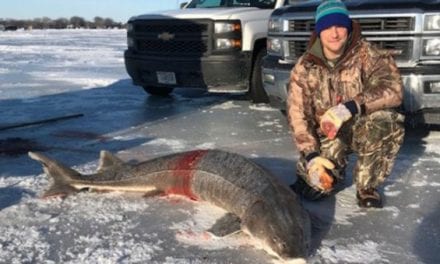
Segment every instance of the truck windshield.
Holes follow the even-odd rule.
[[[193,0],[185,7],[188,8],[206,8],[229,7],[247,7],[268,8],[274,8],[276,1],[277,0]]]

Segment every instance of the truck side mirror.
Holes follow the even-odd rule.
[[[180,4],[180,9],[182,9],[186,6],[188,2],[184,2]]]

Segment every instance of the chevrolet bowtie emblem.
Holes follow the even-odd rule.
[[[175,36],[175,34],[172,34],[168,32],[164,32],[160,34],[157,37],[162,40],[164,41],[168,41],[174,38]]]

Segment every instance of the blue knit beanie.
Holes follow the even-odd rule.
[[[339,0],[327,0],[320,4],[317,8],[315,18],[315,31],[318,35],[324,30],[330,27],[335,26],[341,26],[347,28],[349,34],[352,29],[352,21],[349,17],[348,11],[344,3]]]

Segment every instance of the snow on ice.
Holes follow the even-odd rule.
[[[132,85],[125,71],[123,59],[126,33],[122,30],[32,30],[0,33],[0,125],[36,120],[74,113],[83,113],[84,117],[45,125],[0,131],[0,139],[19,137],[33,139],[50,155],[85,174],[96,171],[98,154],[101,149],[109,149],[125,161],[141,161],[169,153],[197,148],[220,148],[245,155],[265,167],[288,185],[295,180],[295,164],[298,154],[293,145],[285,116],[268,105],[251,105],[242,95],[208,94],[202,91],[178,91],[169,98],[158,98],[145,95],[141,88]],[[0,155],[0,263],[272,263],[273,259],[261,250],[255,249],[245,235],[238,234],[225,238],[211,238],[203,232],[225,212],[206,203],[198,203],[179,197],[155,197],[146,199],[132,194],[110,193],[100,194],[84,192],[62,199],[40,200],[40,196],[50,182],[38,165],[25,156]],[[308,263],[440,263],[439,247],[440,189],[439,171],[440,155],[440,133],[434,129],[429,131],[415,129],[407,131],[407,137],[392,174],[384,186],[386,208],[379,210],[358,209],[349,169],[345,188],[335,196],[316,202],[303,201],[310,212],[314,223],[313,248]]]

